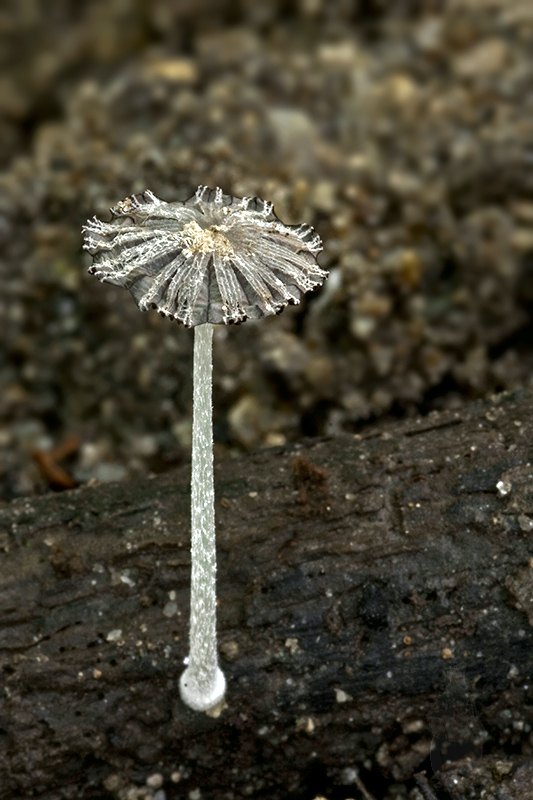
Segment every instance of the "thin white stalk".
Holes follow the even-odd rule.
[[[207,323],[194,327],[193,407],[191,502],[191,594],[189,660],[188,665],[180,680],[180,692],[183,702],[191,708],[198,711],[209,710],[221,702],[225,693],[225,678],[218,665],[216,625],[216,553],[213,462],[212,405],[212,350],[213,324]]]

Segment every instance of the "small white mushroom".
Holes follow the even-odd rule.
[[[304,293],[322,284],[327,274],[315,261],[322,246],[320,238],[309,225],[286,226],[274,214],[272,204],[257,198],[237,198],[200,186],[194,196],[183,202],[165,203],[148,191],[120,202],[112,211],[113,219],[107,223],[94,218],[83,227],[84,246],[95,260],[89,271],[103,281],[123,286],[129,290],[141,310],[153,309],[190,327],[194,326],[193,421],[191,497],[191,610],[188,666],[179,680],[182,700],[194,710],[205,711],[217,706],[224,698],[226,681],[218,665],[216,630],[216,564],[212,416],[212,347],[213,323],[239,323],[279,312],[289,303],[298,303]]]

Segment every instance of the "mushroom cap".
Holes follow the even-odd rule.
[[[185,201],[168,203],[160,200],[150,191],[126,199],[111,210],[113,221],[106,223],[94,218],[83,227],[85,249],[93,256],[94,263],[88,270],[102,281],[127,287],[141,310],[155,309],[189,327],[204,323],[237,323],[280,312],[288,303],[298,303],[304,293],[322,284],[328,273],[317,265],[316,255],[322,248],[320,238],[309,225],[286,226],[274,215],[272,203],[256,198],[238,198],[223,194],[222,190],[200,186],[195,195]]]

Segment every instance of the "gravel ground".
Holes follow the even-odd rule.
[[[85,272],[91,260],[81,249],[80,225],[93,214],[107,219],[107,209],[128,195],[149,188],[164,200],[185,199],[202,183],[236,195],[257,195],[272,201],[283,222],[314,224],[326,244],[319,263],[332,272],[325,286],[301,305],[258,323],[215,331],[215,433],[219,459],[239,449],[275,445],[304,436],[359,429],[380,415],[413,413],[529,383],[532,363],[533,245],[533,8],[529,0],[476,0],[358,4],[312,0],[283,4],[196,3],[160,2],[53,3],[35,1],[0,12],[0,255],[0,500],[93,480],[119,480],[135,473],[160,472],[190,457],[192,332],[150,313],[141,315],[126,291],[99,283]]]

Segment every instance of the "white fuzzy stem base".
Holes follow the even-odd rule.
[[[193,421],[192,449],[191,508],[191,595],[189,663],[180,680],[180,692],[183,702],[196,711],[206,711],[222,702],[225,691],[225,678],[218,666],[216,629],[216,555],[214,493],[212,419],[212,348],[213,326],[209,323],[194,327]]]

